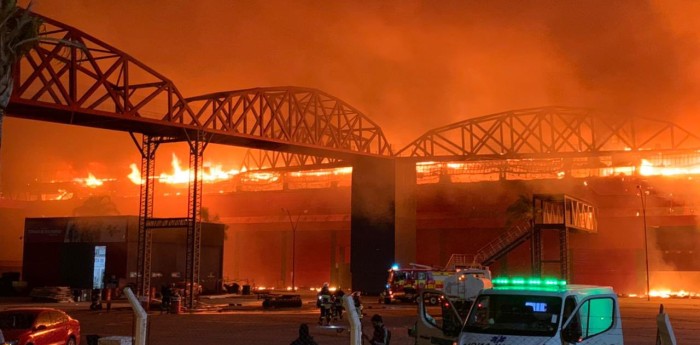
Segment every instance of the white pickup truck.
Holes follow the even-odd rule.
[[[493,288],[484,289],[479,293],[465,317],[460,315],[457,308],[443,292],[432,290],[421,291],[418,300],[418,318],[415,330],[416,344],[421,345],[435,344],[442,345],[513,345],[526,344],[549,345],[575,344],[582,345],[623,345],[622,325],[617,296],[611,287],[584,285],[568,285],[563,281],[555,279],[528,278],[497,278],[493,281]],[[433,307],[425,302],[438,297],[440,302],[439,306]]]

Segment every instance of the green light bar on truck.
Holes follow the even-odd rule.
[[[566,281],[561,279],[553,278],[540,278],[532,277],[534,278],[514,277],[498,277],[492,280],[494,287],[534,287],[532,288],[541,287],[562,287],[566,286]]]

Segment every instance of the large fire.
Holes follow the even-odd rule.
[[[640,166],[624,166],[592,168],[590,174],[600,176],[632,175],[637,174],[643,176],[679,176],[700,174],[700,155],[697,164],[675,165],[670,161],[662,161],[654,163],[646,159],[641,159]],[[420,179],[419,183],[430,183],[431,179],[426,176],[436,176],[444,174],[457,176],[467,174],[476,168],[486,170],[486,174],[495,173],[496,169],[491,163],[475,162],[420,162],[415,166]],[[182,167],[180,159],[173,153],[169,172],[162,172],[156,176],[147,177],[163,184],[179,185],[186,184],[194,178],[190,170]],[[235,169],[224,169],[222,164],[216,164],[206,161],[198,177],[205,183],[213,183],[230,180],[236,176],[247,171]],[[292,178],[322,177],[329,178],[351,175],[352,167],[341,167],[341,168],[291,172],[286,175]],[[245,177],[245,182],[280,182],[282,173],[272,172],[249,172]],[[88,178],[75,178],[74,181],[86,187],[95,188],[102,186],[106,181],[117,181],[113,178],[96,178],[92,173],[88,173]],[[137,164],[132,163],[127,177],[133,184],[140,185],[145,181],[140,174],[140,170]],[[564,178],[567,174],[562,171],[554,172],[554,178]]]
[[[166,184],[186,184],[195,178],[189,169],[182,169],[179,158],[173,153],[171,163],[172,172],[168,173],[163,171],[159,176],[149,176],[148,179],[156,179],[158,182]],[[241,171],[234,169],[228,170],[224,170],[220,164],[216,165],[206,161],[203,165],[203,170],[199,172],[198,177],[205,183],[212,183],[229,180],[234,176],[239,174]],[[140,171],[137,165],[133,163],[130,166],[131,173],[127,176],[132,183],[139,185],[143,184],[145,180],[141,176]]]

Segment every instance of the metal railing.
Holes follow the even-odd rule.
[[[530,235],[531,225],[529,221],[524,221],[513,225],[493,240],[478,250],[473,260],[477,264],[487,265],[499,258]]]

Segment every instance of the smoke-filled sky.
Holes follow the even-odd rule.
[[[349,103],[380,125],[396,151],[430,129],[472,117],[508,110],[549,105],[581,106],[601,109],[617,115],[636,114],[654,118],[674,119],[687,128],[695,125],[695,113],[700,107],[697,96],[700,1],[341,1],[121,0],[34,0],[34,11],[75,27],[127,53],[174,81],[184,96],[263,86],[302,86],[320,89]],[[91,166],[120,171],[117,177],[128,174],[128,162],[137,162],[139,156],[128,134],[7,119],[3,141],[3,184],[12,183],[22,176],[48,174],[65,165],[83,175]],[[207,150],[204,159],[222,161],[233,154],[231,150],[214,147]],[[157,164],[166,167],[170,155],[159,152],[159,157],[168,157]],[[225,166],[236,167],[238,159]]]

